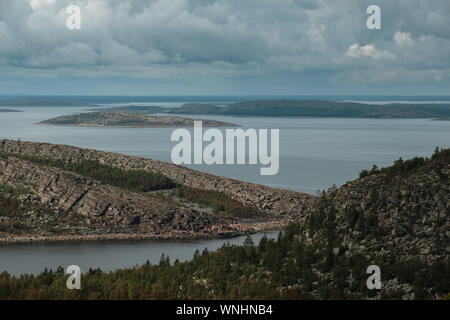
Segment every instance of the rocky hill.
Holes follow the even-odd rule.
[[[76,235],[97,238],[110,238],[115,235],[135,234],[149,237],[192,237],[217,233],[228,233],[237,232],[237,229],[226,225],[225,221],[214,216],[184,207],[172,205],[164,201],[95,181],[76,174],[52,167],[39,165],[13,157],[2,156],[0,160],[1,173],[0,184],[12,187],[23,205],[27,207],[26,214],[15,216],[8,215],[0,219],[11,223],[18,222],[22,225],[25,237],[28,235],[46,237],[56,236],[62,238]]]
[[[67,162],[76,162],[82,160],[96,160],[101,163],[127,170],[134,169],[142,169],[147,171],[159,173],[182,185],[203,190],[212,190],[221,192],[246,205],[256,206],[261,210],[274,215],[298,217],[304,213],[313,198],[311,195],[288,190],[276,189],[261,185],[236,180],[225,177],[221,177],[165,162],[146,158],[135,157],[89,149],[80,148],[64,145],[59,145],[44,143],[16,141],[4,139],[0,141],[0,153],[7,153],[40,156],[55,159],[60,159]]]
[[[433,261],[450,253],[450,149],[437,151],[431,159],[417,158],[405,161],[401,160],[395,162],[394,166],[379,170],[375,167],[369,172],[363,172],[360,179],[349,182],[341,187],[331,189],[316,202],[313,213],[306,216],[309,225],[308,236],[313,239],[324,235],[325,229],[322,227],[330,223],[335,224],[334,231],[336,236],[341,235],[342,246],[347,246],[357,242],[361,245],[354,247],[353,251],[375,250],[387,255],[391,254],[400,258],[412,257],[429,261]]]
[[[3,225],[3,240],[14,241],[25,241],[30,238],[40,238],[59,240],[70,239],[102,239],[113,238],[198,237],[224,235],[255,231],[267,228],[282,227],[299,218],[309,205],[311,196],[291,191],[286,191],[215,176],[159,161],[67,146],[6,140],[0,140],[0,184],[12,189],[3,197],[18,199],[21,207],[17,217],[12,217],[7,214],[0,218]],[[127,179],[132,180],[141,177],[145,179],[146,172],[156,176],[154,185],[160,188],[138,188],[122,183]],[[218,213],[207,206],[229,208],[232,217]],[[159,177],[167,177],[169,183]],[[149,181],[143,181],[145,185],[149,186]],[[95,168],[97,174],[91,174]],[[54,228],[45,228],[52,224]],[[254,215],[247,215],[251,211]]]
[[[137,113],[127,112],[97,112],[83,113],[58,117],[42,121],[37,124],[44,125],[60,125],[83,126],[103,126],[126,127],[193,127],[194,123],[194,119],[186,118],[175,116],[149,116]],[[224,122],[212,120],[201,120],[204,127],[232,127],[237,125]]]
[[[415,158],[407,161],[397,160],[392,167],[380,169],[375,167],[370,171],[363,171],[359,179],[349,182],[339,188],[333,188],[316,199],[312,210],[305,214],[305,219],[298,225],[295,234],[307,243],[317,249],[323,260],[317,262],[316,276],[320,279],[328,279],[328,286],[345,290],[349,293],[353,290],[350,285],[356,275],[342,269],[350,264],[360,263],[364,266],[379,265],[382,273],[383,291],[368,292],[365,288],[359,290],[370,296],[377,296],[410,298],[439,296],[450,291],[450,267],[448,258],[450,254],[450,149],[436,151],[432,158]]]

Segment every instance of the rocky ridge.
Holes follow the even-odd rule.
[[[352,282],[351,273],[347,279],[340,279],[340,284],[335,281],[337,273],[341,272],[339,262],[345,267],[345,258],[356,261],[365,261],[365,265],[380,265],[382,274],[383,284],[383,291],[366,292],[369,296],[380,297],[387,293],[406,299],[442,294],[442,288],[432,287],[426,283],[439,283],[440,287],[448,286],[450,246],[450,149],[436,151],[432,158],[415,158],[407,161],[399,160],[391,167],[378,170],[375,166],[370,172],[366,171],[361,177],[338,188],[333,188],[315,199],[311,210],[307,212],[299,224],[297,232],[299,237],[316,248],[326,259],[322,263],[330,269],[334,267],[335,275],[328,272],[317,272],[318,279],[327,279],[332,287]]]
[[[446,155],[436,159],[428,160],[417,168],[402,172],[382,171],[347,183],[341,187],[330,189],[327,194],[317,200],[311,214],[307,214],[305,221],[309,221],[311,227],[307,234],[312,239],[320,238],[323,234],[323,230],[316,231],[313,225],[317,223],[323,225],[330,223],[334,224],[337,237],[342,241],[341,245],[354,252],[365,252],[369,250],[385,255],[415,258],[422,260],[433,261],[440,257],[450,254],[450,156]]]
[[[297,219],[306,211],[314,197],[310,195],[288,190],[276,189],[265,186],[217,176],[161,161],[106,152],[63,145],[32,142],[22,142],[10,140],[0,140],[0,153],[16,153],[39,156],[67,161],[96,160],[101,163],[124,169],[141,169],[160,173],[182,185],[203,190],[213,190],[225,193],[245,205],[254,206],[268,214],[281,217],[286,216]]]
[[[1,241],[18,242],[42,240],[149,238],[186,238],[220,236],[226,236],[266,229],[285,227],[289,222],[297,220],[308,206],[312,197],[291,191],[279,190],[211,175],[159,161],[73,147],[40,143],[0,140],[0,153],[5,154],[0,157],[0,185],[6,185],[26,191],[21,193],[20,200],[25,206],[39,209],[29,209],[26,214],[16,218],[0,217],[0,223],[9,225],[17,222],[25,227],[24,232],[16,232],[14,237],[0,237]],[[198,189],[220,191],[243,204],[260,208],[265,215],[262,219],[230,218],[218,216],[211,212],[182,202],[172,201],[146,194],[132,192],[87,178],[81,175],[58,168],[31,162],[14,156],[14,154],[22,156],[29,155],[61,160],[70,162],[85,160],[98,161],[103,164],[127,170],[141,169],[161,173],[179,184]]]
[[[100,183],[82,176],[56,168],[38,165],[13,157],[0,156],[0,183],[24,190],[19,199],[26,204],[44,204],[49,211],[43,214],[37,214],[33,209],[19,221],[27,226],[29,233],[41,236],[62,235],[95,235],[130,234],[145,235],[149,237],[192,237],[200,235],[211,235],[215,233],[231,233],[239,231],[227,225],[227,222],[216,217],[183,207],[179,207],[168,204],[161,200]],[[62,214],[73,218],[61,223],[54,219],[60,219]],[[55,229],[44,228],[46,223],[54,223]]]

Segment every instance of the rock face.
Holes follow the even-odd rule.
[[[401,257],[414,258],[422,260],[433,261],[450,253],[450,164],[448,158],[442,157],[441,159],[429,160],[423,165],[409,172],[398,173],[382,172],[350,182],[337,189],[331,189],[326,196],[326,200],[317,200],[314,211],[320,214],[320,206],[327,201],[327,207],[335,210],[335,222],[336,232],[342,236],[342,245],[355,252],[359,251],[364,252],[369,251]],[[321,232],[311,234],[312,238],[321,236]],[[323,224],[328,221],[330,217],[323,215]]]
[[[215,176],[159,161],[67,146],[38,143],[0,140],[0,153],[7,154],[0,157],[0,184],[7,185],[27,190],[21,197],[23,204],[40,210],[30,210],[17,220],[28,227],[28,234],[54,239],[57,235],[64,241],[68,235],[79,236],[83,239],[100,239],[129,237],[134,238],[186,238],[236,234],[236,233],[283,227],[291,221],[298,220],[310,204],[312,196],[291,191],[273,189],[268,187]],[[219,217],[208,211],[204,211],[182,203],[175,203],[147,195],[132,192],[99,182],[71,172],[48,166],[35,164],[13,156],[12,154],[30,155],[67,161],[96,160],[103,164],[128,170],[141,169],[160,173],[180,184],[198,189],[219,191],[248,206],[256,207],[266,214],[262,219],[242,219]],[[9,224],[15,221],[11,218],[0,217],[0,228],[2,221]]]
[[[75,234],[128,234],[132,233],[163,237],[174,236],[192,236],[211,233],[216,229],[226,232],[236,232],[237,230],[227,226],[226,222],[211,215],[207,215],[187,208],[173,206],[154,198],[120,189],[113,186],[102,184],[79,175],[56,168],[38,165],[12,157],[1,156],[0,161],[0,183],[27,190],[22,196],[23,203],[37,202],[44,205],[52,211],[81,218],[82,225],[90,227]],[[80,228],[80,219],[72,224],[68,221],[66,227]],[[46,235],[45,230],[32,230],[32,234]],[[29,222],[33,217],[33,213],[30,214],[23,222]],[[34,224],[30,222],[29,227],[33,228]]]
[[[142,169],[160,173],[180,184],[194,188],[205,190],[215,190],[226,194],[246,205],[253,206],[269,214],[277,216],[287,216],[297,219],[306,211],[314,196],[293,191],[277,189],[204,173],[173,164],[155,160],[80,148],[69,146],[30,142],[21,142],[9,140],[0,140],[0,153],[20,153],[70,161],[89,160],[97,160],[101,163],[125,169]]]
[[[149,116],[137,113],[123,112],[108,112],[93,112],[62,116],[39,122],[38,124],[51,125],[91,126],[102,126],[125,127],[193,127],[194,123],[194,119],[175,116]],[[237,125],[229,123],[213,120],[201,120],[204,127],[233,127]]]
[[[450,244],[450,148],[435,153],[431,159],[416,158],[408,161],[398,160],[394,166],[380,170],[374,169],[364,177],[348,183],[339,188],[333,188],[315,200],[311,210],[305,216],[301,223],[299,233],[310,243],[315,245],[323,251],[329,250],[329,256],[362,257],[368,264],[381,265],[384,292],[399,293],[405,299],[412,298],[413,290],[416,295],[423,289],[427,295],[433,296],[437,291],[431,287],[419,289],[422,282],[436,283],[435,279],[444,279],[442,283],[448,283]],[[334,286],[332,275],[324,273],[317,276],[324,278],[329,277]],[[373,296],[381,294],[373,291]],[[351,282],[351,277],[345,281]]]

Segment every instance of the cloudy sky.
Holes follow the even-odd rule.
[[[397,95],[450,95],[450,0],[444,0],[217,0],[0,0],[0,94],[163,95],[335,95],[361,94]],[[375,3],[381,7],[382,30],[370,30],[366,28],[367,6]],[[66,27],[67,7],[72,4],[81,7],[81,30],[70,30]]]

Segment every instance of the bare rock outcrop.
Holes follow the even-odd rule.
[[[25,205],[43,204],[49,211],[50,218],[42,209],[39,213],[32,209],[19,220],[25,223],[32,234],[38,234],[42,236],[53,234],[59,230],[61,234],[70,234],[76,229],[74,234],[83,235],[98,234],[130,234],[145,235],[149,237],[195,237],[201,235],[211,235],[219,233],[232,233],[238,231],[226,222],[212,215],[186,208],[168,204],[161,200],[141,194],[131,192],[95,181],[73,173],[56,168],[39,165],[10,156],[0,156],[0,184],[5,184],[24,190],[21,199]],[[39,219],[43,217],[55,222],[56,227],[51,230],[45,228],[45,225],[33,222],[33,220]],[[59,217],[55,212],[73,219],[53,221]]]
[[[288,190],[275,189],[269,187],[218,176],[194,170],[184,167],[156,160],[94,150],[62,145],[32,142],[23,142],[8,140],[0,140],[0,152],[7,153],[18,153],[71,161],[88,160],[97,160],[101,163],[125,169],[142,169],[160,173],[180,184],[187,186],[204,190],[213,190],[225,193],[245,205],[253,206],[269,214],[277,216],[287,216],[297,219],[308,209],[313,198],[311,195]]]

